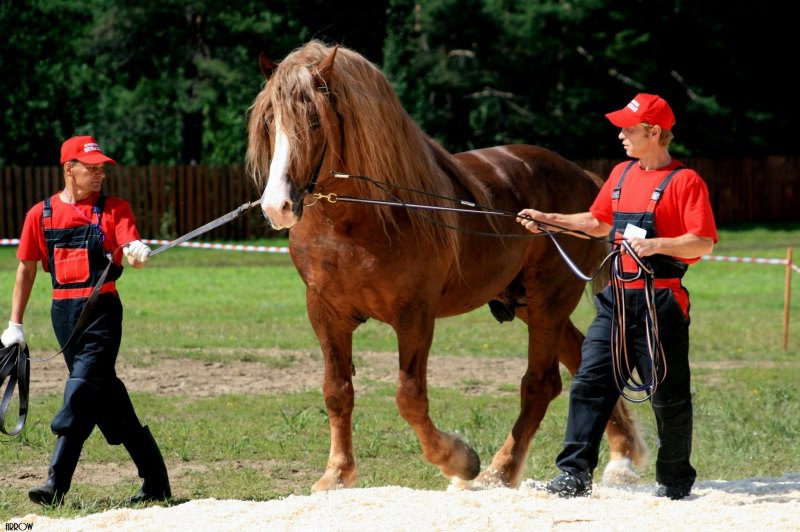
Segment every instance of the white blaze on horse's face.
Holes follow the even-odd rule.
[[[293,211],[290,183],[287,174],[289,158],[289,145],[288,138],[281,126],[280,122],[276,117],[275,140],[275,150],[271,161],[267,184],[261,199],[261,206],[265,215],[270,221],[273,228],[278,229],[288,228],[294,225],[296,221]]]

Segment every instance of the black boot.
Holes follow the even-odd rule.
[[[148,427],[144,426],[126,439],[123,443],[137,467],[139,476],[144,480],[139,492],[128,500],[129,504],[153,501],[165,501],[172,497],[166,466],[158,446],[153,437]]]
[[[83,442],[64,436],[59,436],[56,443],[48,473],[48,478],[42,486],[30,489],[27,494],[32,502],[46,506],[62,505],[65,494],[69,491],[74,472],[81,453]]]
[[[544,490],[563,498],[582,497],[587,497],[591,496],[592,490],[592,475],[586,472],[572,473],[564,471],[544,486]]]

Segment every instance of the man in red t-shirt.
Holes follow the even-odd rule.
[[[690,462],[693,419],[689,367],[689,294],[680,281],[689,265],[711,252],[718,237],[705,183],[698,174],[671,157],[669,150],[675,117],[666,100],[656,95],[640,93],[621,110],[605,114],[611,123],[620,128],[619,137],[630,161],[615,166],[588,212],[567,214],[542,212],[535,209],[522,209],[518,222],[534,233],[546,230],[573,230],[577,236],[600,238],[610,236],[621,253],[613,264],[612,283],[594,299],[598,313],[587,331],[582,350],[582,361],[570,389],[569,411],[564,446],[555,463],[562,473],[545,485],[545,490],[563,497],[590,496],[603,431],[617,401],[628,389],[647,392],[657,421],[659,444],[656,466],[657,495],[679,500],[689,495],[697,474]],[[629,372],[635,366],[638,376]]]
[[[2,345],[26,344],[23,318],[36,276],[38,262],[51,275],[53,294],[51,314],[53,328],[62,350],[69,373],[65,387],[63,404],[50,424],[57,439],[47,479],[43,485],[29,490],[29,499],[43,505],[60,505],[67,492],[84,443],[97,425],[110,445],[124,444],[144,481],[141,489],[129,502],[165,500],[171,496],[167,471],[160,451],[148,427],[141,425],[124,384],[116,375],[115,365],[121,340],[123,308],[114,283],[122,273],[122,255],[134,269],[143,267],[151,251],[140,239],[129,204],[120,198],[103,196],[100,192],[105,176],[104,164],[114,164],[91,136],[77,136],[64,141],[61,151],[65,189],[33,206],[26,215],[17,255],[19,262],[12,297],[10,322],[0,337]],[[89,297],[98,284],[99,292],[95,299]]]

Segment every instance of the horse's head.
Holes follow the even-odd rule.
[[[450,197],[454,195],[453,178],[467,180],[454,158],[423,132],[403,108],[391,84],[381,70],[364,56],[344,46],[329,46],[313,40],[290,53],[278,66],[262,56],[261,69],[267,81],[251,107],[248,126],[249,138],[247,153],[248,170],[259,190],[263,190],[262,209],[275,229],[294,227],[302,215],[304,195],[316,186],[319,192],[411,203],[429,202],[433,196]],[[387,206],[376,206],[372,209],[358,207],[361,224],[366,216],[375,216],[380,228],[398,230],[401,224],[414,229],[418,241],[456,247],[457,235],[446,228],[458,224],[456,214],[440,210],[421,218]],[[330,178],[331,171],[369,177],[374,181]],[[465,184],[479,199],[484,197],[477,179]],[[329,216],[347,212],[340,202],[328,212]],[[375,187],[377,181],[397,186]],[[429,223],[432,217],[440,223]]]
[[[248,169],[259,189],[263,189],[261,204],[265,215],[276,229],[292,227],[301,218],[304,193],[312,191],[325,164],[326,153],[338,153],[336,136],[330,133],[339,127],[330,85],[337,48],[329,48],[320,43],[312,41],[294,52],[277,65],[262,55],[259,60],[266,82],[252,106],[248,125],[249,139],[247,154]]]

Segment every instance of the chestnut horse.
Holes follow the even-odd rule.
[[[525,207],[569,213],[587,210],[598,191],[598,183],[579,167],[549,150],[529,145],[496,146],[452,155],[425,134],[403,109],[392,87],[379,69],[354,50],[311,41],[289,54],[278,66],[262,55],[260,64],[267,81],[249,111],[247,165],[259,190],[264,187],[261,207],[275,229],[289,228],[290,255],[306,287],[308,317],[320,343],[324,362],[323,394],[329,418],[332,445],[324,475],[312,486],[315,491],[352,487],[357,475],[352,435],[354,401],[352,339],[355,329],[370,318],[389,324],[397,335],[399,360],[396,402],[400,414],[416,432],[424,457],[455,483],[471,481],[471,486],[519,486],[530,445],[550,402],[562,391],[559,361],[574,374],[580,362],[583,335],[569,320],[587,285],[568,268],[548,238],[530,238],[512,215]],[[437,319],[467,313],[490,302],[495,315],[503,319],[519,318],[528,325],[528,359],[520,384],[521,410],[506,440],[482,473],[478,454],[458,436],[439,430],[429,415],[427,364]],[[625,481],[636,479],[631,463],[640,464],[646,451],[631,416],[620,401],[606,429],[615,476]],[[608,251],[602,242],[566,236],[559,243],[584,273],[598,267]],[[341,201],[345,198],[363,198],[392,203],[454,207],[450,197],[507,212],[509,216],[404,208],[383,204]],[[352,176],[370,176],[372,182]]]

